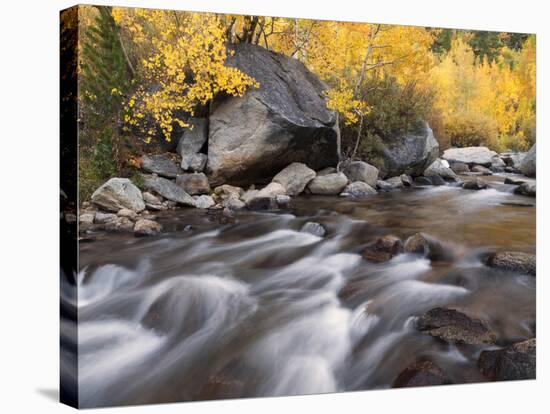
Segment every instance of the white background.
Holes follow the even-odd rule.
[[[57,404],[58,374],[58,146],[58,11],[74,4],[70,1],[54,0],[9,0],[2,2],[0,26],[0,138],[0,183],[0,319],[0,411],[6,413],[32,413],[71,412],[71,408]],[[514,383],[450,386],[432,388],[348,393],[328,395],[160,405],[100,410],[104,414],[118,412],[153,413],[213,413],[218,411],[245,413],[287,413],[300,411],[320,413],[385,412],[459,413],[482,412],[515,413],[548,411],[550,403],[544,392],[550,390],[548,349],[544,328],[548,319],[548,245],[547,192],[544,187],[548,177],[548,103],[549,92],[548,71],[550,28],[545,1],[514,0],[386,1],[349,0],[315,1],[279,0],[270,2],[254,0],[122,0],[101,2],[107,4],[330,19],[537,33],[538,57],[538,266],[537,292],[538,314],[538,380]]]

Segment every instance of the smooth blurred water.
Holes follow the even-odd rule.
[[[505,273],[481,265],[482,252],[495,249],[535,252],[535,200],[511,194],[513,187],[502,184],[503,176],[492,176],[493,189],[469,191],[449,186],[424,188],[381,194],[362,200],[306,196],[293,198],[291,211],[238,213],[224,225],[207,212],[192,209],[163,213],[159,218],[167,232],[160,237],[140,239],[129,235],[100,234],[95,242],[81,244],[80,271],[78,276],[79,348],[79,388],[82,407],[224,398],[304,394],[390,387],[399,373],[418,356],[425,356],[437,363],[454,383],[483,381],[474,363],[483,347],[447,345],[415,330],[414,317],[436,306],[459,306],[487,322],[505,343],[534,336],[535,316],[535,277]],[[362,249],[381,235],[392,234],[405,238],[421,230],[441,242],[445,253],[440,262],[404,253],[383,264],[373,264],[360,256]],[[324,239],[299,230],[306,221],[320,222],[328,230]],[[188,223],[195,228],[190,231],[182,231]]]

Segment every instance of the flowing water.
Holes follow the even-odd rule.
[[[501,344],[535,336],[535,277],[501,272],[482,265],[482,253],[495,249],[535,252],[535,200],[512,194],[513,186],[501,184],[504,176],[492,176],[492,189],[470,191],[451,186],[418,188],[377,195],[363,200],[302,196],[293,199],[291,210],[268,212],[240,212],[222,222],[210,212],[189,209],[163,213],[158,218],[168,232],[155,238],[135,238],[130,235],[98,235],[96,241],[80,244],[80,272],[78,276],[78,326],[80,402],[83,407],[225,398],[287,395],[388,388],[400,372],[417,357],[426,357],[437,363],[453,383],[484,381],[475,365],[478,354],[485,347],[448,345],[416,330],[413,318],[438,305],[461,308],[487,322],[500,338]],[[361,258],[362,248],[382,235],[393,234],[403,239],[421,230],[441,242],[445,254],[437,261],[402,253],[386,263],[374,264]],[[325,238],[299,231],[306,221],[320,222],[327,230]]]

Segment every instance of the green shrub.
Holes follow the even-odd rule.
[[[498,139],[498,129],[495,121],[491,118],[483,114],[474,112],[464,112],[455,114],[448,118],[445,124],[445,131],[449,139],[452,146],[460,147],[479,146],[486,146],[491,148],[495,148],[499,146]]]

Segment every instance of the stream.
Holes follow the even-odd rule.
[[[139,238],[125,234],[98,234],[94,241],[80,244],[80,272],[78,276],[78,329],[80,402],[82,407],[304,394],[389,388],[400,372],[420,355],[436,362],[454,384],[485,381],[475,364],[479,353],[491,345],[449,345],[415,329],[414,318],[439,305],[460,308],[487,322],[505,344],[535,336],[535,277],[504,272],[484,266],[480,258],[487,251],[508,250],[536,253],[535,200],[512,193],[515,186],[502,184],[507,173],[482,178],[491,184],[491,188],[472,192],[452,185],[408,189],[376,195],[362,200],[303,195],[292,199],[291,207],[285,211],[257,212],[243,211],[222,220],[211,212],[195,209],[182,209],[157,214],[166,232],[159,237]],[[443,244],[446,255],[438,261],[403,253],[384,263],[371,263],[361,257],[361,249],[387,233],[404,239],[417,232],[425,232]],[[307,221],[319,222],[328,230],[323,238],[300,230]]]

